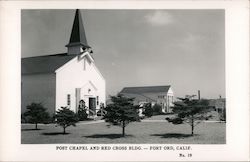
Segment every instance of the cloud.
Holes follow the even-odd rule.
[[[196,34],[191,33],[187,33],[181,40],[180,39],[176,45],[181,48],[189,51],[192,50],[190,51],[197,50],[199,47],[200,49],[200,46],[204,44],[204,40],[205,40],[204,36]]]
[[[202,38],[202,36],[201,35],[197,35],[190,33],[188,33],[184,40],[184,42],[189,43],[189,42],[193,43],[201,40]]]
[[[165,11],[158,11],[160,10],[153,12],[145,16],[145,20],[149,23],[156,26],[161,26],[173,23],[174,22],[173,17],[172,15]]]

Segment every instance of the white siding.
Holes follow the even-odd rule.
[[[167,101],[166,112],[172,112],[172,111],[171,107],[175,105],[173,104],[174,102],[174,94],[172,88],[170,87],[167,93]]]
[[[95,108],[99,109],[100,105],[100,103],[104,103],[104,105],[106,101],[105,96],[105,92],[106,88],[105,81],[101,74],[98,70],[94,64],[94,62],[89,61],[86,54],[87,53],[83,54],[82,55],[81,59],[75,58],[70,61],[56,71],[56,110],[60,108],[62,106],[67,106],[67,95],[70,94],[71,102],[70,109],[74,111],[76,111],[76,88],[81,88],[80,97],[82,99],[86,102],[86,106],[88,106],[88,97],[94,97],[99,96],[99,105]]]

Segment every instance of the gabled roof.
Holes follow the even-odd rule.
[[[85,47],[89,47],[87,41],[85,31],[82,20],[81,14],[78,8],[75,13],[75,16],[72,29],[70,38],[69,42],[70,43],[66,45],[67,47],[72,46],[79,45],[83,45]]]
[[[67,53],[63,53],[61,54],[50,55],[42,56],[30,57],[26,58],[22,58],[21,63],[21,73],[24,74],[30,74],[47,73],[54,73],[56,69],[57,69],[75,57],[78,57],[75,55],[67,55]]]
[[[170,85],[165,85],[167,86],[153,86],[137,87],[127,87],[123,88],[121,92],[120,91],[121,95],[123,93],[136,94],[151,93],[164,92],[168,92],[168,91],[170,87]]]
[[[153,96],[149,96],[137,93],[119,93],[122,94],[126,97],[129,98],[135,98],[140,101],[152,102],[156,102],[157,99]]]

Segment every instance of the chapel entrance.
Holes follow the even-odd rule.
[[[92,97],[90,97],[89,100],[89,115],[91,116],[96,115],[96,98]]]

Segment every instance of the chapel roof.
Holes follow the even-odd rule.
[[[125,93],[137,94],[150,93],[166,92],[168,92],[168,91],[171,86],[169,85],[166,85],[162,86],[151,86],[135,87],[124,87],[120,93],[120,94]]]
[[[44,56],[40,56],[32,57],[22,58],[21,63],[21,73],[24,74],[32,74],[49,73],[54,73],[56,69],[57,69],[75,57],[78,57],[75,55],[69,55],[66,53],[61,53],[63,54],[48,55]]]

